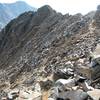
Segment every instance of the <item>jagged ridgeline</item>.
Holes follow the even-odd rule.
[[[53,70],[62,66],[64,67],[66,66],[66,62],[70,61],[77,66],[77,61],[81,58],[83,58],[87,60],[89,58],[90,52],[94,51],[95,47],[99,42],[100,33],[99,35],[100,29],[100,25],[99,21],[100,17],[100,13],[99,6],[97,11],[93,11],[89,13],[86,15],[81,15],[80,13],[73,15],[68,14],[64,15],[53,10],[50,6],[46,5],[37,10],[36,12],[29,11],[22,14],[16,18],[6,25],[6,26],[0,33],[0,77],[1,83],[7,84],[5,83],[7,82],[10,84],[18,84],[16,85],[32,83],[36,80],[42,78],[42,74],[44,78],[45,77],[52,74]],[[44,69],[46,73],[45,72],[45,76],[44,73]],[[83,63],[86,64],[88,63]]]

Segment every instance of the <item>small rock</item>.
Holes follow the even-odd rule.
[[[55,100],[52,98],[48,98],[48,100]]]
[[[34,83],[35,77],[34,79],[33,77],[29,79],[24,81],[23,84],[27,85],[28,86],[32,85]]]
[[[2,99],[0,100],[8,100],[8,98],[6,97],[2,97]]]
[[[36,83],[35,88],[34,86],[35,90],[33,91],[37,92],[41,92],[41,87],[39,83]]]
[[[51,80],[48,80],[44,81],[40,81],[40,85],[42,90],[48,90],[53,86],[53,82]]]
[[[66,68],[62,69],[58,69],[54,72],[53,79],[55,81],[59,79],[67,79],[72,76],[74,76],[74,74],[73,69],[69,68],[68,69]]]
[[[94,90],[94,88],[90,86],[89,86],[87,82],[82,82],[78,83],[79,85],[80,86],[81,86],[83,90],[87,92],[88,91]]]
[[[66,79],[68,80],[64,79],[60,79],[55,82],[55,87],[59,89],[60,91],[71,90],[72,90],[72,86],[73,87],[76,85],[75,82],[77,80],[73,79]]]
[[[28,100],[41,100],[42,96],[41,97],[41,93],[37,92],[29,91],[30,90],[26,91],[22,91],[24,90],[20,91],[20,94],[18,100],[25,100],[23,99]]]
[[[8,98],[10,99],[14,99],[18,97],[20,92],[18,91],[20,90],[15,90],[8,93]]]

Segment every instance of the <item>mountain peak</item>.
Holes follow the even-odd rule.
[[[14,3],[27,3],[24,1],[17,1]]]
[[[49,5],[45,5],[43,6],[37,10],[39,11],[37,12],[48,13],[54,13],[55,12]]]
[[[40,8],[42,9],[47,9],[52,10],[51,6],[47,5],[45,5]]]
[[[17,2],[7,3],[0,3],[1,4],[8,5],[19,4],[28,4],[26,2],[22,1],[15,1]]]

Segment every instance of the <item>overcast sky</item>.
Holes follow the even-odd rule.
[[[91,11],[96,10],[97,5],[99,5],[100,4],[100,0],[0,0],[0,2],[5,3],[3,2],[9,3],[17,1],[25,1],[32,6],[36,7],[37,8],[41,7],[42,6],[47,4],[51,6],[51,7],[57,11],[62,13],[65,14],[67,13],[74,14],[81,12],[83,14],[85,14]]]

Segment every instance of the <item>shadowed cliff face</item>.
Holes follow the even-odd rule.
[[[59,67],[62,61],[75,60],[76,60],[82,57],[87,57],[90,51],[94,49],[96,44],[98,43],[97,35],[98,37],[98,35],[95,30],[97,26],[95,25],[96,21],[96,18],[100,16],[94,17],[96,16],[98,11],[97,11],[95,15],[90,13],[88,15],[84,16],[80,14],[73,15],[73,16],[68,14],[64,15],[53,10],[50,6],[47,5],[40,8],[34,13],[30,11],[21,15],[17,18],[11,21],[0,33],[0,66],[1,70],[0,77],[1,80],[8,80],[12,83],[20,76],[21,76],[23,72],[26,73],[33,73],[31,74],[32,76],[34,72],[38,73],[40,71],[35,72],[37,71],[33,71],[38,68],[41,69],[42,67],[51,68],[51,65],[55,67],[55,65]],[[54,59],[56,59],[56,60],[53,64]],[[2,72],[3,69],[3,74]]]

